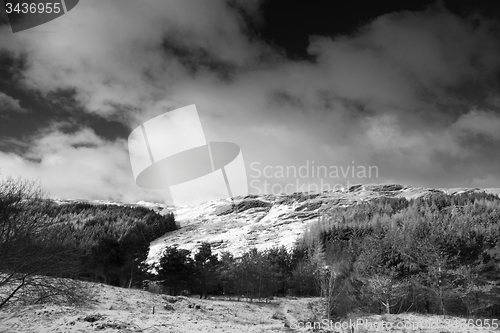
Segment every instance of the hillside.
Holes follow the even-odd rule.
[[[308,228],[309,224],[336,207],[345,207],[384,197],[413,199],[438,193],[455,194],[474,192],[483,192],[500,195],[500,189],[494,188],[481,189],[460,188],[438,189],[413,187],[396,184],[371,184],[369,185],[354,185],[345,190],[327,191],[319,194],[295,193],[288,195],[252,195],[234,198],[234,202],[229,199],[214,200],[195,206],[187,206],[173,207],[158,203],[142,201],[132,204],[101,200],[85,201],[97,205],[113,205],[138,207],[145,207],[164,214],[173,212],[180,228],[157,239],[151,243],[148,263],[156,262],[165,247],[175,245],[193,252],[203,242],[211,243],[215,254],[226,250],[237,256],[253,247],[262,250],[275,246],[285,245],[289,249],[301,234]],[[55,199],[59,204],[85,200]]]
[[[207,202],[195,207],[165,207],[165,212],[173,211],[180,229],[169,233],[151,243],[149,258],[150,263],[156,261],[164,248],[176,244],[181,248],[193,250],[202,242],[210,242],[215,252],[228,251],[237,256],[250,248],[255,247],[260,250],[276,246],[285,245],[289,249],[311,222],[315,221],[323,214],[337,207],[344,207],[354,205],[358,203],[384,197],[413,199],[441,192],[448,194],[458,194],[466,192],[485,192],[500,195],[500,189],[471,189],[463,188],[443,189],[417,188],[395,184],[378,185],[355,185],[347,189],[316,194],[296,193],[289,195],[249,195],[243,198],[235,198],[234,206],[230,200],[218,200]]]

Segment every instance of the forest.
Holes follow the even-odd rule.
[[[321,292],[327,301],[327,312],[332,316],[342,316],[353,311],[363,311],[369,313],[393,313],[410,312],[471,316],[500,316],[500,198],[483,192],[448,195],[437,191],[432,195],[411,200],[395,198],[381,198],[350,207],[331,210],[307,231],[297,246],[306,248],[321,280]]]
[[[143,207],[110,205],[99,205],[79,202],[59,204],[48,198],[36,183],[20,179],[7,178],[0,181],[0,308],[8,303],[21,302],[34,303],[57,299],[63,301],[77,302],[84,298],[85,292],[77,281],[86,281],[99,282],[122,287],[139,287],[147,276],[148,268],[145,262],[149,252],[149,242],[177,228],[173,214],[161,215],[152,210]]]
[[[292,295],[299,296],[319,296],[319,282],[316,278],[314,268],[305,248],[289,250],[285,247],[274,247],[264,251],[259,251],[253,248],[236,258],[229,252],[223,252],[218,256],[212,253],[211,245],[203,242],[194,253],[190,251],[173,246],[165,249],[159,262],[154,266],[158,274],[151,277],[162,284],[162,291],[172,295],[187,294],[197,294],[201,297],[211,295],[223,295],[234,298],[255,299],[260,300],[271,297]]]
[[[379,314],[410,312],[467,316],[500,316],[500,199],[494,195],[473,192],[456,195],[447,195],[437,191],[432,195],[411,200],[403,198],[380,198],[349,207],[332,209],[310,226],[292,249],[274,247],[265,251],[249,250],[237,259],[230,253],[224,252],[219,256],[212,255],[210,244],[202,244],[195,253],[175,247],[168,247],[156,267],[158,274],[156,278],[165,287],[162,291],[172,294],[186,293],[231,295],[238,297],[259,298],[286,295],[324,297],[328,316],[340,318],[354,311]]]
[[[142,288],[174,295],[197,295],[204,297],[219,295],[240,299],[261,299],[276,296],[322,296],[328,318],[341,318],[352,312],[377,313],[396,313],[409,312],[466,316],[500,316],[500,197],[476,191],[448,196],[440,191],[415,199],[382,197],[347,207],[336,207],[325,211],[317,221],[311,223],[292,248],[270,246],[264,251],[249,249],[239,257],[227,252],[215,254],[210,243],[202,243],[192,252],[177,246],[165,248],[158,262],[149,266],[146,262],[151,241],[178,227],[172,214],[163,215],[143,207],[79,203],[59,204],[44,197],[40,189],[30,182],[8,179],[0,182],[0,290],[10,290],[0,294],[0,308],[8,303],[28,299],[36,303],[60,297],[72,302],[83,298],[77,287],[78,281],[90,281],[130,288]]]

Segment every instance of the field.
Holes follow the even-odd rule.
[[[140,290],[126,289],[99,284],[88,283],[94,294],[92,303],[86,306],[80,307],[45,304],[11,307],[0,312],[0,333],[57,332],[176,332],[180,333],[199,332],[386,332],[430,332],[434,333],[453,332],[500,332],[483,327],[468,327],[462,319],[438,316],[426,316],[410,314],[390,315],[358,315],[339,321],[330,322],[321,316],[322,303],[320,298],[304,298],[282,297],[271,300],[243,300],[215,298],[201,300],[196,296],[191,297],[162,295]],[[353,323],[365,323],[355,326],[347,327],[349,320]]]

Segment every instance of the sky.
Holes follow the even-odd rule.
[[[12,33],[6,13],[0,15],[0,175],[38,180],[51,198],[98,199],[128,202],[147,201],[170,202],[164,191],[142,189],[135,184],[129,156],[127,139],[132,130],[151,118],[195,103],[207,142],[231,142],[240,146],[246,169],[249,193],[279,193],[344,187],[350,184],[395,183],[412,186],[442,188],[469,187],[488,188],[500,186],[500,7],[475,1],[409,1],[394,3],[382,1],[364,7],[360,3],[338,6],[335,1],[227,0],[147,0],[84,0],[63,16],[33,29]]]

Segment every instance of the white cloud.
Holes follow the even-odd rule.
[[[136,202],[142,200],[149,200],[161,202],[165,199],[162,193],[155,191],[146,191],[136,187],[131,173],[129,157],[127,153],[125,140],[107,141],[100,138],[90,129],[85,128],[73,133],[64,133],[57,125],[50,129],[34,136],[26,143],[29,147],[26,153],[21,155],[10,153],[0,152],[0,173],[4,176],[20,176],[34,180],[39,180],[46,191],[53,197],[83,199],[110,199],[128,202]]]
[[[468,186],[478,174],[500,170],[500,160],[491,157],[491,153],[462,145],[461,130],[479,133],[498,140],[498,119],[494,112],[442,111],[451,100],[463,110],[471,109],[467,102],[450,95],[450,91],[465,82],[488,80],[498,72],[500,64],[499,44],[489,22],[472,23],[442,10],[396,13],[381,16],[351,36],[313,36],[307,52],[316,56],[316,61],[290,61],[262,43],[246,36],[240,19],[224,1],[150,1],[147,6],[135,1],[87,1],[82,2],[66,15],[43,26],[43,30],[54,30],[52,34],[2,34],[1,49],[26,58],[26,68],[22,73],[22,85],[46,94],[59,89],[75,88],[78,100],[87,111],[106,117],[118,111],[112,105],[124,105],[121,119],[132,129],[150,118],[177,107],[196,104],[208,141],[226,141],[240,144],[247,167],[256,160],[268,165],[303,165],[306,160],[315,160],[317,165],[350,165],[354,159],[359,164],[379,166],[380,182],[387,180],[430,186]],[[52,127],[32,141],[32,147],[25,156],[2,153],[2,173],[13,172],[41,178],[54,196],[126,198],[135,201],[158,195],[138,189],[133,182],[124,140],[105,141],[88,129],[69,134]],[[257,15],[256,6],[244,9]]]
[[[461,115],[459,119],[453,124],[453,128],[458,131],[457,135],[467,134],[478,135],[484,135],[494,140],[500,140],[500,115],[491,111],[487,111],[473,110],[468,113]]]
[[[171,44],[188,52],[195,50],[205,50],[199,57],[212,58],[216,61],[232,63],[239,65],[252,61],[259,51],[243,38],[238,17],[232,14],[224,1],[188,1],[176,0],[166,3],[160,0],[150,1],[147,5],[129,0],[121,1],[83,1],[73,10],[66,15],[29,31],[15,34],[3,33],[0,48],[18,55],[27,54],[27,67],[23,74],[23,82],[27,87],[44,92],[70,88],[76,89],[78,100],[90,111],[105,115],[114,112],[113,103],[140,108],[144,108],[159,98],[164,98],[173,84],[185,79],[188,74],[175,55],[163,48],[164,43]],[[49,30],[54,32],[41,35],[35,30]],[[192,61],[207,60],[194,57]]]

